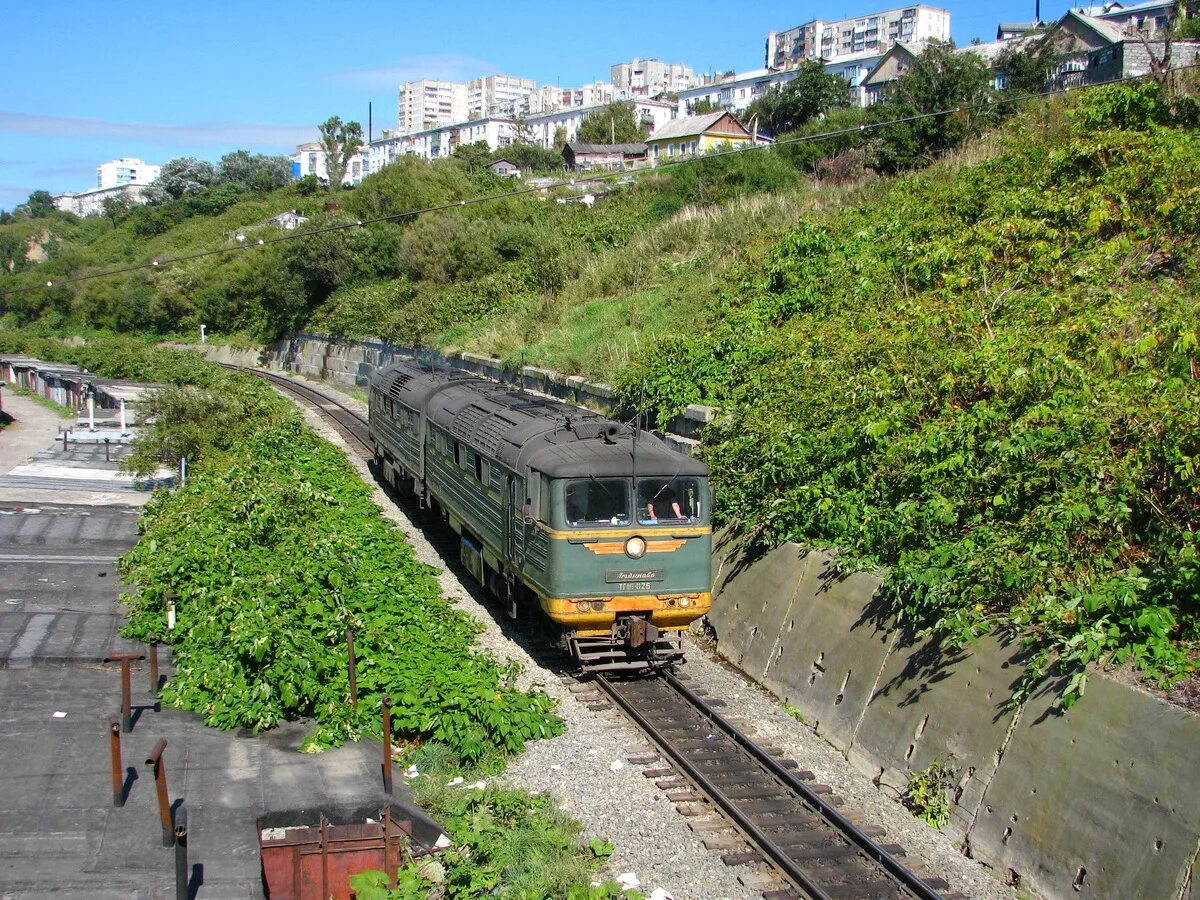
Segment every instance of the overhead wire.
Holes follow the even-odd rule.
[[[72,285],[91,280],[158,268],[218,255],[237,253],[260,247],[387,222],[398,221],[429,213],[465,207],[560,189],[624,178],[632,180],[666,169],[695,164],[733,155],[811,142],[853,134],[865,133],[897,125],[934,119],[969,111],[1015,105],[1070,92],[1144,80],[1153,77],[1152,73],[1056,88],[1009,97],[993,97],[932,112],[915,114],[827,131],[716,151],[704,154],[656,160],[653,167],[597,173],[593,175],[565,178],[549,183],[437,204],[374,217],[320,227],[167,258],[155,258],[147,262],[59,279],[48,279],[43,283],[0,291],[0,297]],[[1200,63],[1170,68],[1170,73],[1200,68]]]

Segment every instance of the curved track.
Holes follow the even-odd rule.
[[[250,369],[227,364],[227,368],[249,373],[261,378],[325,415],[361,458],[372,460],[374,456],[373,446],[370,440],[368,422],[364,417],[318,390],[302,382],[263,369]]]
[[[812,773],[796,771],[795,762],[778,760],[735,727],[679,678],[667,673],[657,677],[623,680],[594,675],[595,684],[645,733],[684,778],[728,820],[754,849],[749,855],[767,860],[795,889],[771,892],[770,896],[805,896],[820,900],[828,898],[912,898],[943,900],[937,889],[947,887],[940,879],[921,880],[896,858],[901,848],[876,842],[870,834],[882,834],[881,829],[860,829],[838,811],[827,787],[811,783]],[[227,366],[259,376],[324,415],[364,459],[374,458],[367,422],[362,416],[307,384],[266,371]],[[746,862],[736,853],[726,857],[728,862]]]
[[[917,898],[939,900],[938,887],[946,887],[941,880],[922,881],[895,858],[898,847],[881,845],[841,814],[829,798],[829,788],[809,783],[813,773],[795,772],[795,764],[779,762],[715,711],[710,705],[673,674],[660,677],[619,681],[598,675],[595,682],[650,739],[681,774],[741,833],[751,846],[805,896],[813,898]],[[727,862],[746,862],[735,854]]]

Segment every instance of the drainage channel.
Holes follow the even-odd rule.
[[[737,864],[762,856],[795,888],[765,892],[766,897],[781,898],[799,895],[814,898],[914,898],[943,900],[938,891],[949,886],[941,879],[921,880],[896,858],[901,848],[882,845],[840,813],[829,797],[828,787],[807,783],[813,774],[797,771],[794,761],[780,762],[717,713],[713,707],[673,675],[624,681],[596,675],[595,682],[638,726],[674,766],[740,833],[754,849],[748,854],[727,854],[726,863]],[[665,775],[670,771],[656,770],[646,774]]]

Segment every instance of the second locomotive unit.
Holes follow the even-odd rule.
[[[516,615],[537,609],[557,625],[565,646],[588,671],[638,670],[669,665],[682,657],[681,632],[710,609],[711,498],[705,465],[669,448],[653,435],[578,408],[462,372],[402,362],[376,372],[369,385],[370,427],[378,470],[398,489],[415,493],[423,505],[436,510],[459,536],[462,564]]]

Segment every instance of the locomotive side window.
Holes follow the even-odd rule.
[[[593,527],[605,525],[628,525],[630,521],[630,486],[627,479],[589,478],[568,480],[565,486],[565,511],[568,524],[577,527]]]
[[[702,521],[706,515],[705,502],[707,491],[702,479],[677,477],[673,478],[642,478],[638,479],[637,502],[638,519],[641,524],[673,524]]]

